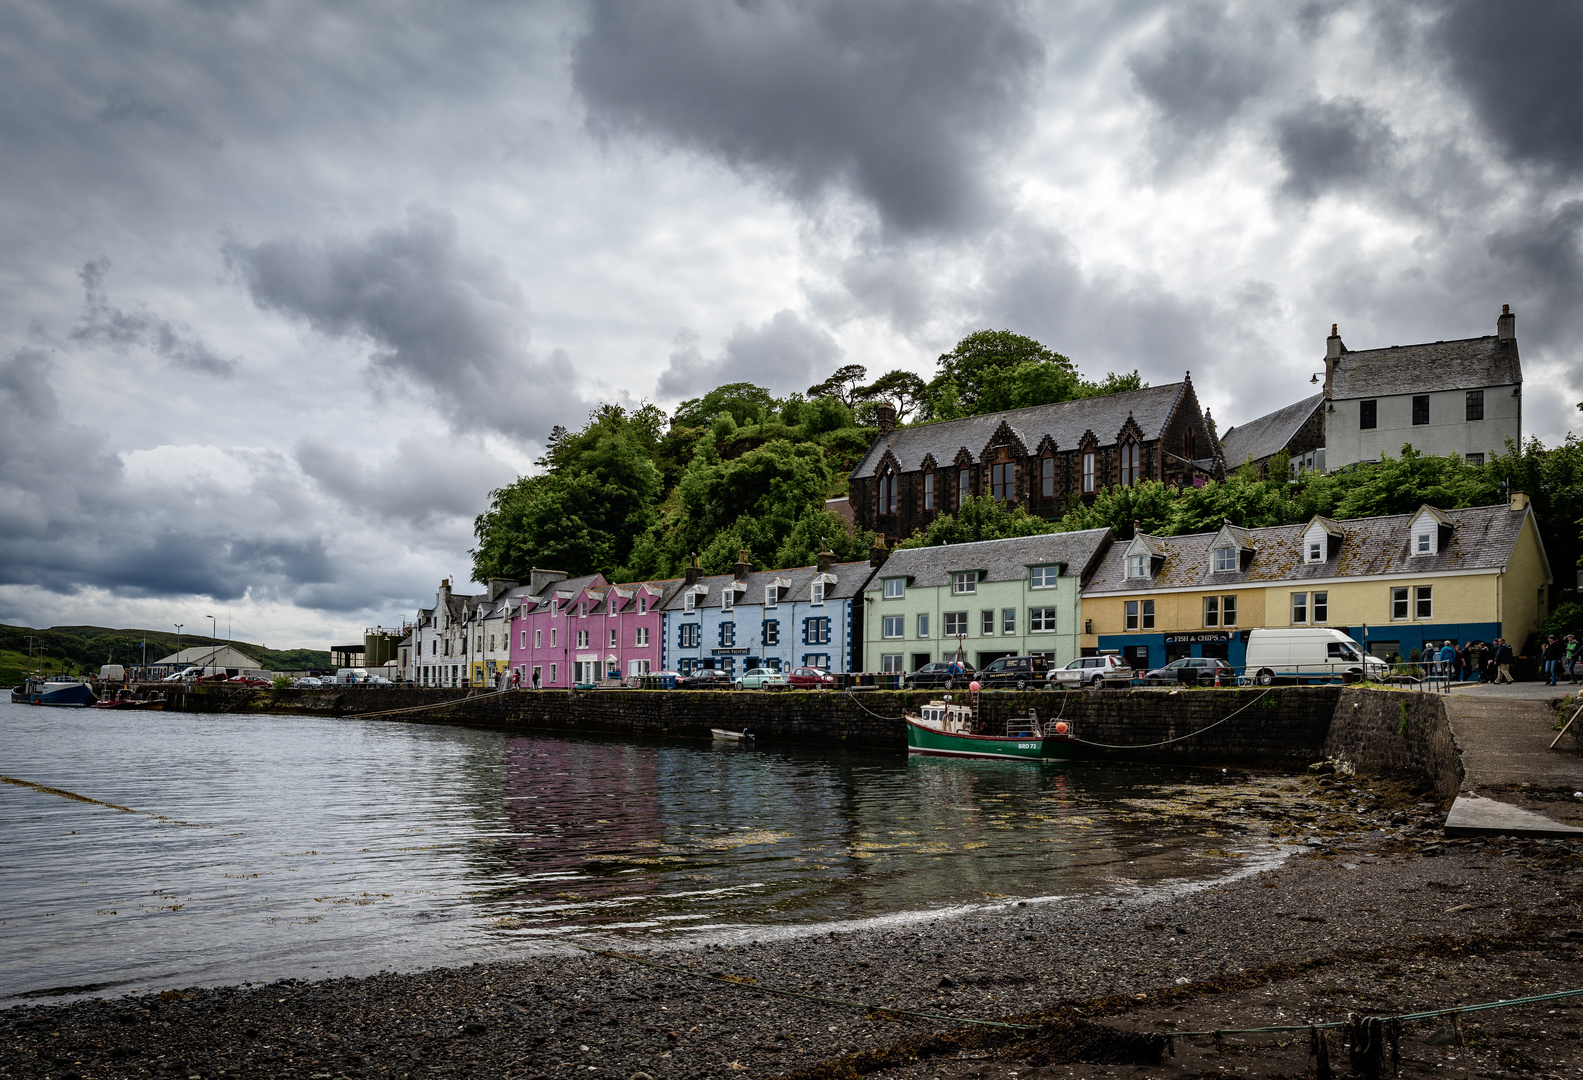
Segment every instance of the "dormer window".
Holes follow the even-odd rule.
[[[728,586],[722,590],[721,603],[721,609],[724,611],[730,611],[734,609],[735,590],[732,586]]]
[[[1418,556],[1434,554],[1434,533],[1431,529],[1415,532],[1413,542],[1413,554]]]
[[[814,604],[822,604],[825,599],[826,582],[822,581],[814,581],[811,586],[811,602]]]
[[[684,614],[692,614],[695,610],[696,594],[689,590],[684,596]]]
[[[1237,548],[1227,545],[1218,547],[1214,551],[1214,572],[1229,572],[1237,570]]]
[[[972,571],[953,572],[952,579],[952,592],[956,595],[976,594],[976,587],[977,571]]]
[[[1145,578],[1149,576],[1150,556],[1146,553],[1128,555],[1126,559],[1126,570],[1125,577],[1130,578]]]
[[[1324,561],[1325,543],[1321,540],[1310,540],[1306,542],[1305,563],[1319,563]]]
[[[905,578],[886,578],[883,583],[883,595],[885,599],[902,599],[905,595]]]
[[[616,598],[612,597],[609,602],[608,614],[614,617],[617,613],[618,602]]]
[[[778,606],[778,587],[774,585],[765,586],[764,599],[764,605],[766,608]]]

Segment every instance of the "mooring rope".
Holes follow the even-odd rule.
[[[1255,698],[1226,716],[1189,734],[1151,743],[1133,744],[1108,744],[1082,739],[1075,736],[1070,737],[1070,741],[1086,745],[1110,749],[1134,749],[1159,747],[1198,736],[1228,721],[1255,704],[1271,691],[1273,687],[1264,690]]]
[[[719,975],[661,963],[630,954],[567,943],[586,953],[608,959],[617,959],[671,973],[706,980],[738,989],[863,1010],[870,1013],[886,1013],[954,1024],[964,1024],[1025,1031],[1039,1031],[1047,1025],[988,1020],[938,1014],[811,994],[769,986],[737,976]],[[1367,1016],[1368,1021],[1382,1023],[1419,1021],[1450,1015],[1553,1001],[1583,995],[1582,988],[1482,1003],[1387,1016]],[[1348,1027],[1350,1020],[1240,1028],[1226,1028],[1198,1031],[1163,1033],[1173,1037],[1219,1038],[1226,1035],[1283,1033]]]
[[[0,782],[88,804],[100,806],[126,813],[150,817],[155,820],[181,826],[189,827],[212,828],[212,824],[202,823],[193,823],[89,797],[67,790],[44,785],[8,776],[0,775]]]
[[[872,710],[868,709],[854,693],[849,688],[845,688],[844,692],[853,702],[870,715],[876,718],[889,721],[896,720],[905,720],[905,715],[899,716],[886,716],[876,713]]]

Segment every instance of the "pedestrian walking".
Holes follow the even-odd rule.
[[[1564,640],[1563,664],[1567,672],[1569,682],[1575,685],[1578,681],[1576,669],[1579,662],[1583,657],[1583,648],[1581,648],[1575,632],[1567,634]]]
[[[1557,686],[1557,679],[1561,665],[1562,647],[1556,635],[1551,634],[1546,641],[1541,652],[1541,659],[1548,686]]]
[[[1449,639],[1444,642],[1439,652],[1440,672],[1442,676],[1449,680],[1455,675],[1456,649],[1454,642]]]
[[[1513,651],[1505,639],[1499,637],[1495,639],[1493,661],[1496,667],[1496,675],[1493,681],[1495,685],[1505,683],[1509,684],[1515,682],[1510,670],[1514,657]]]

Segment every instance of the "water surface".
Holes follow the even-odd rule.
[[[908,758],[903,754],[526,736],[448,727],[297,717],[127,713],[18,706],[0,702],[0,775],[78,794],[122,809],[0,783],[0,1001],[88,992],[107,994],[201,984],[403,970],[516,955],[565,941],[634,936],[650,941],[739,932],[766,934],[840,921],[892,918],[1015,899],[1104,895],[1224,874],[1269,848],[1258,822],[1279,812],[1279,784],[1224,781],[1213,772]]]

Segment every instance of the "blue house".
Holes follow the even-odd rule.
[[[787,671],[800,666],[815,666],[840,674],[860,669],[862,651],[861,595],[876,568],[871,562],[835,563],[832,556],[822,556],[818,565],[784,570],[752,572],[744,552],[731,574],[702,576],[692,567],[682,587],[669,598],[664,609],[664,650],[660,661],[666,669],[687,673],[700,668],[716,668],[733,676],[761,665]]]

